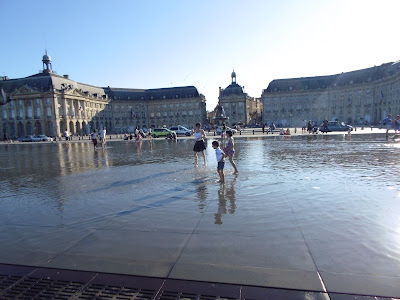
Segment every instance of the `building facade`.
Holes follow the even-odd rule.
[[[224,89],[219,88],[219,104],[224,108],[226,116],[229,118],[229,125],[235,125],[239,124],[242,125],[254,125],[257,123],[261,122],[262,112],[262,103],[260,99],[248,96],[248,94],[243,91],[243,87],[236,83],[236,73],[233,71],[231,75],[232,81],[230,85]]]
[[[263,122],[269,124],[273,122],[282,126],[301,126],[304,120],[313,120],[319,124],[325,119],[343,121],[352,125],[371,124],[379,124],[389,113],[393,117],[400,112],[400,62],[384,64],[370,68],[328,76],[272,80],[267,89],[263,90],[261,98],[264,106],[263,117]]]
[[[133,131],[136,126],[142,128],[151,126],[155,127],[181,125],[193,127],[196,122],[203,122],[207,121],[206,110],[206,101],[204,96],[198,93],[197,89],[193,86],[142,90],[143,89],[106,88],[98,87],[70,80],[68,75],[58,76],[52,69],[51,58],[46,53],[43,57],[43,72],[25,78],[11,79],[4,76],[0,78],[1,97],[0,102],[0,129],[2,133],[7,132],[8,136],[17,138],[26,135],[33,135],[44,134],[50,136],[61,136],[66,129],[73,135],[88,135],[95,129],[99,130],[106,127],[108,133],[123,133]]]
[[[181,87],[141,90],[136,89],[104,88],[105,92],[112,101],[113,121],[114,132],[119,133],[132,131],[137,125],[139,128],[150,127],[169,127],[179,125],[189,128],[193,128],[197,122],[205,123],[207,121],[206,106],[206,101],[204,96],[198,93],[197,89],[193,86]]]

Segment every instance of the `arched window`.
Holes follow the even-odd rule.
[[[26,125],[26,131],[27,135],[31,135],[33,134],[32,125],[29,121]]]
[[[47,135],[49,136],[53,136],[53,126],[51,121],[48,121],[47,124]]]
[[[34,129],[35,135],[39,135],[43,133],[42,132],[41,123],[38,121],[36,121],[34,127],[35,125]]]
[[[22,123],[20,121],[17,126],[18,136],[19,137],[21,137],[25,135],[24,127]]]

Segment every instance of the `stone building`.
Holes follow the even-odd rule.
[[[301,126],[303,120],[312,120],[320,124],[326,116],[330,120],[336,120],[355,125],[364,124],[376,124],[380,122],[389,114],[395,115],[400,113],[400,62],[391,62],[365,69],[327,76],[273,80],[263,92],[261,97],[264,109],[263,116],[263,121],[268,124],[272,122],[285,126]]]
[[[141,90],[137,89],[105,88],[105,92],[112,101],[113,121],[113,128],[116,133],[132,131],[137,125],[140,128],[152,126],[153,127],[170,127],[176,125],[181,125],[191,129],[198,122],[204,123],[207,121],[206,106],[206,101],[204,96],[198,93],[197,89],[193,86],[181,87]]]
[[[248,94],[243,91],[243,87],[236,83],[236,73],[233,71],[231,75],[232,81],[230,85],[224,89],[219,88],[219,104],[224,108],[226,116],[229,118],[229,123],[232,125],[240,124],[247,125],[253,125],[257,123],[261,122],[262,112],[262,103],[260,99],[248,96]]]
[[[193,86],[143,90],[142,89],[106,88],[98,87],[70,80],[68,75],[58,76],[52,69],[52,62],[50,56],[46,53],[43,57],[43,72],[25,78],[11,79],[5,76],[0,78],[1,97],[0,102],[0,132],[6,132],[11,137],[20,137],[24,135],[33,135],[44,134],[50,136],[61,136],[66,129],[73,135],[87,135],[95,129],[99,130],[106,126],[108,133],[121,133],[131,131],[137,126],[141,128],[152,126],[170,126],[179,124],[191,127],[197,122],[206,122],[206,101],[204,96],[198,93],[197,89]]]

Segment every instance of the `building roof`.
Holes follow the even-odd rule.
[[[344,86],[352,84],[357,84],[379,80],[400,72],[400,61],[382,64],[381,66],[375,66],[370,68],[359,70],[333,75],[326,76],[308,77],[285,79],[279,79],[271,81],[267,89],[262,92],[265,93],[274,92],[308,90],[329,88],[337,86]]]
[[[103,88],[77,82],[63,76],[58,75],[53,73],[39,73],[28,77],[15,79],[0,80],[0,86],[7,94],[12,92],[24,86],[28,87],[33,90],[37,90],[39,92],[43,92],[57,90],[76,89],[80,90],[89,94],[96,94],[99,96],[104,96],[106,95]]]
[[[229,86],[221,91],[221,95],[224,96],[236,95],[240,95],[244,94],[243,89],[242,87],[235,82],[232,82]]]
[[[100,98],[108,96],[110,99],[127,100],[146,100],[161,99],[184,98],[199,97],[199,94],[197,90],[194,86],[178,87],[154,89],[143,89],[99,87],[77,82],[69,79],[67,76],[61,76],[54,73],[48,73],[44,72],[23,78],[0,80],[0,89],[3,89],[7,95],[24,86],[39,92],[44,92],[56,90],[65,90],[76,89],[88,95],[95,95]]]
[[[109,88],[111,87],[104,88],[105,91],[111,99],[126,100],[160,100],[165,99],[184,98],[188,98],[199,97],[198,89],[193,86],[186,86],[184,87],[177,87],[154,89],[139,89],[117,88]]]

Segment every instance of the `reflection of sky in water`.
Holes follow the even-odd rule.
[[[236,176],[228,160],[225,165],[226,182],[223,186],[217,183],[216,161],[210,138],[206,152],[208,166],[194,167],[193,140],[180,140],[176,143],[163,140],[136,142],[107,142],[107,149],[94,151],[90,143],[17,144],[0,145],[0,219],[2,224],[13,224],[47,226],[82,226],[87,229],[100,224],[114,224],[120,228],[137,220],[134,226],[147,230],[175,230],[187,222],[192,223],[205,213],[211,213],[210,223],[215,231],[224,228],[246,235],[251,235],[260,230],[277,229],[293,226],[300,228],[306,240],[328,242],[334,238],[339,248],[354,241],[375,255],[389,257],[394,270],[400,270],[400,219],[398,215],[400,191],[399,164],[399,142],[385,142],[383,135],[306,136],[287,139],[277,136],[264,139],[236,139],[236,160],[240,174]],[[333,271],[345,271],[351,256],[344,255],[342,267]],[[270,224],[271,228],[265,228],[265,224]]]

